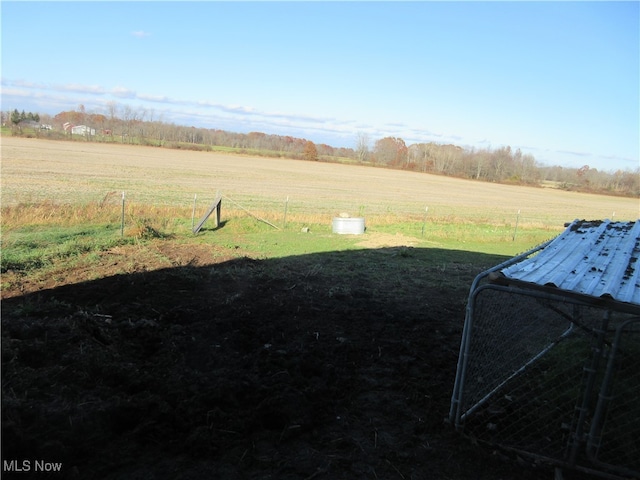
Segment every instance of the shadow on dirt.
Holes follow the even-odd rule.
[[[190,266],[112,277],[8,299],[2,303],[2,461],[30,462],[31,469],[19,478],[43,478],[34,470],[36,460],[62,463],[63,477],[71,478],[378,479],[457,479],[542,478],[540,473],[502,461],[462,440],[446,425],[468,290],[476,273],[505,259],[473,253],[403,247],[325,253],[261,261],[244,258],[198,267]]]

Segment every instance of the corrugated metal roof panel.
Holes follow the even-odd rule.
[[[552,286],[562,290],[594,297],[609,297],[618,301],[640,305],[640,220],[633,222],[592,221],[576,220],[562,233],[535,255],[501,270],[505,277],[524,282],[545,286]]]

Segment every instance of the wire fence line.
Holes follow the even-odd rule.
[[[431,224],[461,224],[516,228],[541,228],[561,231],[566,223],[578,218],[564,211],[542,211],[538,208],[517,208],[497,202],[493,205],[463,205],[449,204],[446,198],[430,204],[401,198],[391,201],[387,198],[353,198],[283,195],[255,194],[214,189],[204,192],[196,192],[179,189],[158,188],[154,191],[147,189],[80,190],[46,189],[30,189],[22,192],[3,188],[2,197],[2,206],[33,205],[46,203],[80,205],[95,204],[106,205],[120,205],[119,199],[124,191],[128,205],[153,206],[160,208],[170,207],[192,211],[195,203],[196,213],[203,210],[220,194],[230,200],[224,208],[226,212],[238,210],[237,204],[250,211],[270,212],[277,217],[286,208],[291,219],[298,217],[319,218],[337,216],[346,214],[353,217],[364,217],[370,222],[383,221],[388,223],[397,222],[425,222]],[[603,208],[601,212],[594,212],[594,218],[618,219],[615,211]]]
[[[365,219],[367,232],[399,233],[428,241],[494,244],[504,244],[516,242],[529,248],[560,233],[566,224],[576,219],[596,219],[635,220],[638,202],[631,199],[559,194],[555,190],[508,188],[470,183],[466,189],[448,189],[435,184],[403,184],[402,181],[414,181],[414,176],[391,182],[386,178],[371,178],[369,184],[353,183],[331,177],[318,182],[314,178],[296,177],[290,183],[261,181],[258,175],[242,182],[218,181],[208,176],[202,185],[193,185],[188,177],[178,177],[170,184],[166,178],[151,172],[131,172],[130,178],[118,178],[89,175],[45,176],[30,177],[28,183],[19,171],[13,174],[10,168],[4,179],[1,193],[2,207],[59,204],[72,208],[79,206],[100,206],[100,216],[111,216],[124,234],[124,223],[134,224],[154,218],[161,219],[159,227],[188,232],[195,220],[203,215],[219,194],[223,197],[221,213],[223,221],[252,215],[284,229],[313,226],[319,231],[331,232],[332,219],[339,216],[361,217]],[[123,192],[127,208],[121,209]]]

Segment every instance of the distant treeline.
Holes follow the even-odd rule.
[[[153,119],[149,112],[111,104],[107,115],[85,112],[81,105],[77,111],[65,111],[53,116],[28,113],[2,112],[2,124],[11,123],[14,134],[55,138],[73,138],[99,142],[113,142],[195,150],[227,149],[231,152],[306,160],[332,162],[345,162],[416,171],[491,182],[554,187],[568,190],[629,196],[640,196],[640,168],[610,172],[600,171],[585,165],[579,168],[540,165],[533,156],[507,146],[494,149],[466,149],[452,144],[418,143],[407,146],[402,138],[387,137],[376,140],[372,145],[368,136],[361,133],[357,135],[355,148],[340,148],[290,136],[268,134],[260,132],[240,133],[184,126]],[[83,135],[72,135],[70,126],[87,125]],[[49,128],[38,129],[31,120],[37,119]]]

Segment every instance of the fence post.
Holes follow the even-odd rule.
[[[196,206],[197,194],[194,194],[193,208],[192,211],[192,231],[193,231],[195,224],[195,216]]]
[[[283,228],[284,230],[286,227],[287,213],[289,200],[289,196],[287,196],[285,203],[284,211]]]
[[[424,237],[426,225],[428,210],[429,207],[427,206],[425,209],[424,222],[423,220],[422,233],[421,231],[422,237]]]
[[[512,241],[515,241],[516,238],[519,221],[520,213],[520,209],[519,209],[517,214],[515,227],[514,232],[512,237]]]
[[[124,235],[125,214],[125,193],[123,190],[122,195],[122,200],[121,219],[121,237],[125,236]]]

